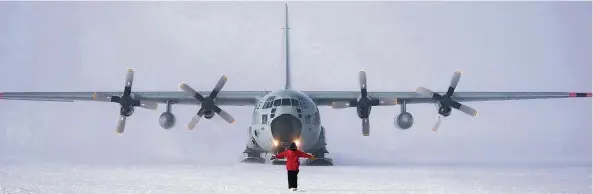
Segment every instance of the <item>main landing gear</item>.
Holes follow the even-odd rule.
[[[240,162],[244,163],[258,163],[263,164],[265,163],[265,159],[261,157],[262,153],[249,148],[245,148],[247,149],[242,153],[246,153],[247,155],[247,157]]]
[[[333,166],[333,161],[331,158],[327,158],[325,157],[325,153],[330,153],[324,148],[314,153],[312,153],[316,158],[315,160],[307,159],[306,163],[304,163],[308,166]]]

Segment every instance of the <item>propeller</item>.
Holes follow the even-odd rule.
[[[450,115],[452,108],[454,108],[471,116],[477,116],[477,111],[469,106],[462,104],[458,102],[453,99],[453,95],[461,76],[461,71],[456,71],[453,75],[450,85],[446,93],[443,95],[436,93],[426,88],[422,87],[418,87],[416,91],[417,93],[431,98],[440,104],[438,112],[439,114],[437,118],[437,121],[432,129],[432,130],[436,132],[441,123],[442,119]]]
[[[123,133],[125,127],[126,119],[129,116],[133,113],[135,107],[139,107],[147,109],[156,110],[158,106],[158,104],[154,102],[144,102],[140,100],[136,100],[132,92],[132,88],[134,75],[134,69],[129,68],[127,71],[123,95],[119,96],[115,96],[103,93],[94,93],[92,97],[93,100],[111,102],[117,103],[121,105],[120,112],[120,116],[117,123],[116,132],[119,133]]]
[[[358,99],[354,99],[347,101],[338,101],[332,102],[332,107],[335,109],[340,109],[344,108],[357,107],[357,113],[359,117],[362,121],[362,132],[363,136],[369,136],[370,132],[370,124],[369,119],[371,108],[372,106],[391,105],[397,105],[397,98],[388,98],[374,99],[369,96],[367,90],[367,86],[366,71],[360,71],[359,74],[360,96]]]
[[[192,96],[201,103],[201,107],[196,115],[191,120],[188,124],[187,127],[188,130],[193,130],[199,121],[204,115],[209,113],[213,111],[215,113],[228,122],[228,123],[232,124],[236,121],[231,115],[216,105],[214,100],[217,96],[227,81],[227,77],[223,74],[222,76],[209,96],[205,97],[200,94],[188,85],[181,82],[180,89]]]

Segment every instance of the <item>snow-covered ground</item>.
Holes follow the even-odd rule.
[[[260,193],[284,193],[288,192],[284,166],[249,164],[238,164],[224,166],[156,165],[134,166],[87,166],[83,165],[0,166],[0,193],[75,193],[79,194],[104,193]],[[481,193],[591,193],[591,167],[480,167],[407,165],[405,166],[347,166],[317,167],[303,166],[299,175],[299,184],[300,192],[313,193],[468,193],[474,194]]]

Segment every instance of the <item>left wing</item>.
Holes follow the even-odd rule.
[[[562,98],[583,97],[591,97],[593,93],[575,92],[454,92],[451,98],[459,102],[494,101],[517,100],[542,99]],[[383,101],[383,103],[380,103],[376,106],[402,104],[436,103],[439,101],[431,96],[430,97],[416,92],[367,92],[367,95],[375,99]],[[361,91],[302,91],[312,98],[318,106],[329,106],[336,105],[340,102],[343,102],[355,100],[361,95]],[[435,92],[442,96],[447,94],[445,92]]]
[[[369,133],[369,120],[370,108],[373,106],[387,106],[399,104],[403,104],[434,103],[439,105],[438,112],[439,116],[433,130],[436,131],[441,122],[442,118],[450,115],[453,108],[472,116],[476,116],[478,112],[474,109],[460,102],[481,101],[523,100],[532,99],[566,98],[577,97],[591,97],[592,93],[576,92],[455,92],[456,87],[460,79],[461,73],[460,71],[455,72],[450,83],[449,89],[445,92],[435,92],[423,87],[418,87],[416,92],[367,92],[366,72],[362,70],[359,74],[360,92],[356,91],[304,91],[318,106],[331,106],[334,108],[339,108],[358,107],[357,113],[362,120],[363,135],[367,136]]]
[[[439,102],[441,105],[457,107],[462,105],[458,102],[483,101],[522,100],[533,99],[566,98],[575,97],[591,97],[591,93],[573,92],[454,92],[460,79],[461,71],[456,71],[453,75],[449,88],[446,92],[435,92],[423,87],[418,87],[415,92],[367,92],[366,71],[360,71],[359,75],[360,91],[305,91],[319,106],[332,106],[336,108],[353,107],[357,104],[376,106],[402,104],[432,103]]]

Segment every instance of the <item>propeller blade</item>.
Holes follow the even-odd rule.
[[[209,97],[213,99],[214,98],[216,97],[221,90],[225,84],[227,80],[227,76],[223,75],[222,75],[220,79],[213,90],[210,94]]]
[[[222,109],[217,106],[214,106],[213,110],[221,117],[228,122],[228,123],[233,124],[235,123],[235,119],[228,113]]]
[[[353,107],[353,103],[352,105],[351,102],[347,101],[335,101],[337,102],[332,102],[332,108],[336,109],[340,109],[345,108]]]
[[[361,92],[362,98],[365,98],[367,95],[367,86],[366,71],[360,71],[359,74],[359,81]]]
[[[362,121],[362,132],[363,136],[369,136],[370,132],[370,125],[369,118],[363,118]]]
[[[452,107],[457,109],[471,116],[477,116],[477,110],[474,109],[466,105],[460,103],[456,101],[452,101]]]
[[[126,77],[126,81],[124,91],[124,95],[129,95],[131,92],[131,88],[133,84],[134,74],[134,69],[128,67]]]
[[[446,95],[451,96],[453,95],[454,91],[457,86],[460,79],[461,74],[461,70],[460,72],[459,70],[454,73],[450,83],[450,85],[446,94]]]
[[[125,125],[126,123],[126,118],[128,117],[121,115],[120,116],[118,120],[116,131],[116,133],[119,133],[120,134],[124,132]]]
[[[182,82],[180,85],[180,89],[185,92],[189,94],[197,99],[201,102],[205,99],[204,98],[201,94],[198,93],[192,88],[188,85]]]
[[[436,93],[435,93],[432,91],[424,87],[421,86],[416,89],[416,93],[429,97],[433,97]]]
[[[432,129],[432,131],[437,132],[438,129],[442,121],[443,116],[442,115],[438,115],[437,120],[435,124]]]
[[[103,93],[99,93],[95,92],[92,96],[92,100],[108,102],[113,102],[111,101],[116,99],[113,99],[111,95]]]
[[[203,115],[204,111],[203,109],[200,109],[198,112],[192,119],[188,124],[186,127],[188,130],[193,130]]]
[[[157,110],[158,106],[158,103],[148,102],[142,102],[141,100],[139,107],[141,107],[147,109],[153,110]]]

